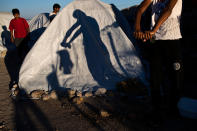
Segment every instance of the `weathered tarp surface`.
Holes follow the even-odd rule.
[[[21,69],[20,72],[19,84],[21,89],[23,89],[28,93],[34,90],[63,90],[70,88],[75,90],[88,91],[96,90],[99,87],[103,87],[107,89],[114,89],[116,83],[126,78],[138,78],[143,82],[145,81],[143,68],[140,60],[136,53],[134,46],[127,36],[132,35],[128,24],[120,12],[113,6],[104,3],[98,0],[75,0],[63,9],[55,18],[35,44],[26,57]],[[122,28],[119,26],[122,25]]]
[[[42,13],[40,14],[39,14],[34,17],[30,20],[28,22],[30,29],[30,37],[29,46],[31,47],[35,44],[38,39],[42,34],[50,23],[49,14],[50,13]]]

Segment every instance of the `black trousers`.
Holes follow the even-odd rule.
[[[17,52],[19,59],[20,64],[22,64],[23,61],[25,57],[29,50],[28,43],[28,37],[24,37],[26,38],[15,38],[15,41],[14,42],[16,46]]]
[[[150,60],[150,71],[151,75],[150,79],[151,93],[153,106],[156,108],[159,108],[161,103],[162,103],[162,99],[161,95],[163,92],[164,96],[165,100],[166,100],[170,110],[176,108],[179,97],[180,97],[181,83],[183,79],[182,74],[183,70],[181,54],[181,49],[180,40],[159,40],[154,43],[151,44],[150,55],[151,53]]]

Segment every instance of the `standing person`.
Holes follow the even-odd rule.
[[[180,31],[180,20],[182,9],[182,0],[144,0],[140,5],[137,12],[136,17],[135,29],[134,36],[136,39],[140,39],[145,41],[154,37],[155,41],[151,43],[151,57],[150,64],[151,76],[150,81],[152,101],[154,112],[159,112],[161,104],[161,95],[160,90],[162,82],[164,78],[164,74],[163,65],[165,65],[165,72],[169,72],[168,79],[172,82],[170,82],[168,102],[168,106],[171,113],[178,113],[177,105],[181,83],[181,74],[182,70],[181,53],[180,40],[182,37]],[[140,27],[141,17],[144,12],[151,4],[152,10],[152,21],[151,30],[149,31],[142,32]],[[164,90],[167,88],[166,86]]]
[[[12,12],[14,17],[15,18],[10,21],[10,23],[9,27],[11,34],[11,42],[15,44],[17,49],[18,55],[20,60],[20,64],[22,63],[24,58],[25,58],[25,56],[28,51],[28,47],[27,43],[28,45],[29,33],[30,31],[29,26],[27,22],[24,18],[20,17],[20,13],[18,9],[13,9]]]
[[[52,11],[49,15],[50,19],[50,23],[52,21],[59,11],[61,7],[59,4],[55,3],[53,6],[53,13]]]
[[[29,33],[30,31],[29,26],[27,22],[24,18],[20,17],[20,13],[18,9],[13,9],[12,12],[14,17],[10,22],[9,27],[11,34],[11,42],[15,44],[16,46],[17,51],[19,60],[19,67],[20,67],[28,51],[28,47],[27,43],[28,45]],[[13,82],[13,87],[17,87],[18,76],[18,74]],[[15,71],[18,72],[18,71],[19,70]]]

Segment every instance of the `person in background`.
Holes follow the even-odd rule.
[[[20,69],[20,67],[25,57],[29,50],[28,47],[29,33],[30,31],[29,26],[27,22],[24,18],[20,17],[20,13],[18,9],[12,9],[12,12],[14,17],[10,22],[9,27],[11,35],[11,42],[15,44],[19,60],[19,65],[18,65]],[[16,86],[18,79],[18,78],[14,78],[16,79],[13,82],[13,87],[18,87]],[[18,72],[17,70],[16,72]],[[16,76],[18,77],[18,75]]]
[[[27,22],[24,18],[20,17],[20,13],[18,9],[13,9],[12,12],[14,17],[15,18],[10,21],[9,27],[11,34],[11,42],[15,44],[17,49],[18,55],[20,59],[20,63],[22,64],[23,60],[25,57],[28,50],[28,46],[27,43],[28,45],[29,35],[30,31],[29,26]]]
[[[50,19],[50,22],[53,20],[59,11],[61,7],[59,4],[55,3],[53,6],[53,13],[52,11],[49,15]]]
[[[168,99],[168,108],[171,114],[178,114],[177,102],[178,102],[181,84],[183,66],[182,66],[180,40],[182,38],[180,30],[180,20],[182,9],[182,0],[144,0],[139,6],[136,16],[135,28],[134,35],[135,38],[145,41],[150,40],[151,53],[150,64],[150,84],[152,101],[153,109],[153,113],[157,113],[160,114],[160,110],[162,101],[161,93],[160,89],[166,90],[169,88],[167,97]],[[151,21],[152,23],[150,31],[141,31],[140,23],[141,21],[141,16],[151,4],[152,10],[152,16]],[[168,74],[169,87],[163,87],[162,83],[165,77],[164,78],[166,72],[170,72]]]

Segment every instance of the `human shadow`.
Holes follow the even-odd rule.
[[[18,66],[19,62],[18,60],[16,48],[14,44],[10,42],[12,41],[10,40],[11,36],[9,31],[8,31],[6,26],[4,26],[6,25],[2,26],[3,32],[1,34],[2,41],[3,47],[5,47],[7,50],[6,54],[4,58],[4,61],[8,72],[11,80],[10,84],[11,83],[13,82],[11,81],[17,81],[18,79],[19,68]]]
[[[73,67],[73,64],[70,58],[70,56],[67,50],[60,50],[62,51],[58,51],[57,53],[60,57],[60,63],[59,70],[62,70],[63,69],[64,74],[70,74]]]
[[[33,100],[29,99],[28,95],[27,94],[23,94],[23,99],[13,100],[13,102],[15,109],[15,117],[14,117],[16,124],[15,122],[15,126],[16,130],[23,130],[34,131],[42,129],[45,130],[53,131],[53,128],[48,119],[45,115]],[[24,92],[26,91],[21,91]]]
[[[92,17],[86,15],[83,11],[79,10],[75,10],[73,13],[73,17],[78,20],[77,21],[67,32],[65,37],[61,44],[63,47],[67,48],[71,48],[71,44],[81,33],[83,36],[83,44],[88,67],[90,72],[93,77],[95,81],[97,81],[100,86],[105,86],[103,85],[107,83],[114,78],[120,78],[119,74],[116,72],[111,63],[109,53],[105,45],[101,39],[99,26],[96,20]],[[74,34],[68,43],[67,40],[77,27],[80,27]]]
[[[121,28],[125,34],[130,40],[133,44],[135,41],[135,39],[132,34],[132,29],[130,25],[128,23],[126,19],[122,13],[123,12],[120,12],[114,4],[111,4],[112,9],[114,13],[116,21]]]
[[[2,26],[3,32],[1,34],[2,42],[3,46],[7,48],[7,50],[10,50],[11,47],[14,47],[10,45],[12,44],[10,40],[11,36],[10,32],[8,31],[6,26],[4,25]]]
[[[47,77],[48,85],[48,90],[49,92],[54,91],[56,91],[58,96],[58,100],[61,101],[61,99],[62,93],[66,92],[67,89],[63,87],[61,87],[59,82],[57,74],[57,70],[58,70],[62,71],[63,69],[63,74],[70,74],[73,67],[73,64],[71,60],[68,52],[66,51],[68,50],[59,50],[61,51],[57,51],[57,53],[59,57],[60,62],[58,66],[59,67],[55,67],[55,65],[51,65],[52,71]]]

